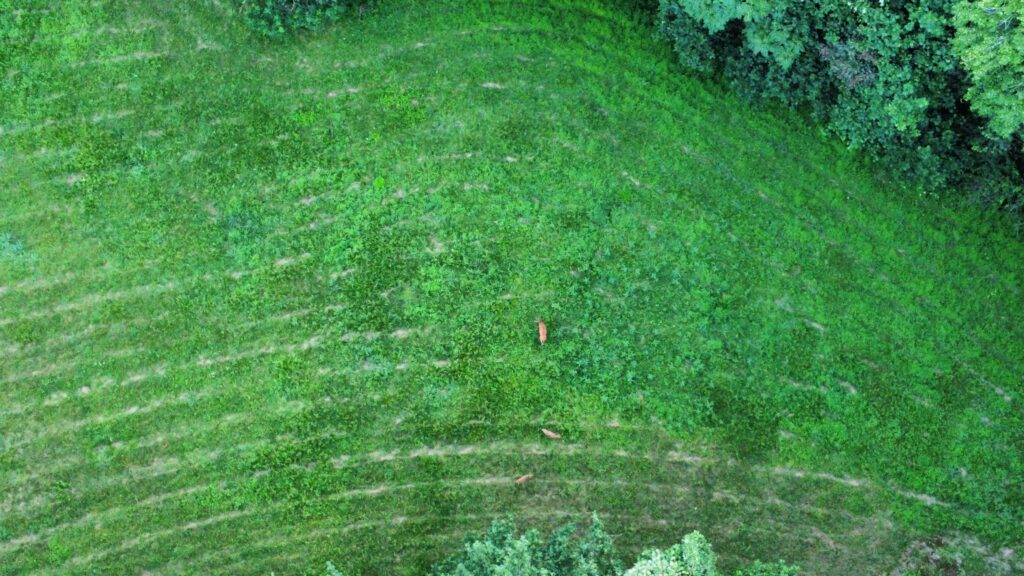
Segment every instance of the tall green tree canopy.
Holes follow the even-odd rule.
[[[613,541],[595,514],[589,527],[579,531],[572,522],[544,537],[535,529],[518,535],[512,520],[496,521],[484,535],[467,539],[460,551],[434,568],[432,576],[722,576],[717,567],[717,558],[709,542],[698,531],[687,534],[679,543],[665,550],[653,549],[644,551],[630,569],[625,569],[618,560]],[[798,576],[798,568],[781,562],[771,563],[757,562],[737,572],[734,576]]]
[[[975,112],[989,119],[991,131],[999,137],[1010,138],[1024,127],[1024,0],[992,0],[964,1],[957,2],[954,8],[955,36],[953,45],[970,76],[972,84],[967,91],[966,96]]]
[[[1004,205],[1021,207],[1024,185],[1021,148],[1006,145],[1013,138],[1019,138],[1024,116],[1024,34],[1021,24],[1024,0],[876,0],[868,2],[837,2],[829,0],[660,0],[659,26],[671,42],[683,65],[698,72],[718,72],[740,92],[752,97],[775,99],[795,108],[808,109],[852,148],[861,149],[897,168],[923,193],[959,189]]]

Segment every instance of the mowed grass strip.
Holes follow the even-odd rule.
[[[407,464],[398,459],[387,459],[358,467],[362,478],[348,477],[336,491],[326,485],[310,509],[299,503],[268,502],[260,508],[284,514],[281,521],[287,523],[292,509],[298,517],[323,519],[326,512],[343,506],[351,517],[343,526],[373,527],[381,513],[388,513],[395,501],[413,500],[425,508],[406,512],[424,514],[442,525],[446,519],[441,503],[459,510],[474,509],[473,503],[496,501],[496,514],[512,502],[500,503],[516,496],[515,475],[497,476],[488,473],[492,470],[532,470],[537,481],[520,494],[535,498],[573,498],[585,503],[619,499],[651,499],[642,507],[653,512],[659,505],[666,516],[674,509],[694,509],[704,500],[732,507],[745,500],[761,504],[753,509],[800,515],[806,513],[819,519],[812,522],[832,534],[851,522],[874,522],[837,511],[829,521],[830,513],[818,507],[784,503],[776,497],[764,499],[769,492],[742,495],[731,492],[729,474],[689,464],[659,465],[656,457],[639,464],[622,454],[604,462],[598,457],[581,470],[557,448],[541,449],[535,444],[493,446],[477,446],[475,450],[459,450],[457,460],[444,450],[419,450],[416,464]],[[97,562],[116,555],[130,557],[129,561],[162,553],[161,540],[178,538],[180,534],[222,522],[248,521],[252,514],[244,511],[238,514],[221,513],[189,522],[180,530],[167,529],[140,535],[125,531],[122,535],[112,534],[88,560]],[[194,493],[180,491],[162,501],[167,503],[162,509],[151,506],[139,507],[132,513],[135,518],[193,517]],[[400,484],[395,478],[416,475],[415,471],[394,469],[398,466],[427,467],[446,472],[443,480]],[[330,469],[277,470],[291,475],[259,474],[257,482],[279,483],[299,481],[297,474],[323,474]],[[621,477],[626,466],[632,467],[634,479],[607,481],[589,475],[612,473]],[[238,532],[242,548],[259,521]],[[218,488],[200,491],[203,498],[210,498]],[[247,489],[264,494],[261,486],[252,485]],[[799,488],[806,495],[812,484]],[[786,482],[774,484],[778,490],[786,486]],[[607,491],[622,495],[611,499]],[[72,566],[86,561],[71,559]],[[891,521],[881,523],[892,530]],[[785,538],[795,537],[795,533],[787,532]],[[582,472],[584,478],[571,477]],[[174,546],[179,552],[183,543]]]
[[[750,108],[722,90],[679,75],[668,50],[617,6],[577,2],[389,3],[323,32],[268,42],[249,35],[226,0],[159,4],[119,1],[31,3],[12,22],[22,34],[2,63],[8,72],[0,125],[0,235],[0,434],[0,574],[150,571],[156,573],[316,572],[327,558],[356,573],[418,573],[457,545],[459,535],[509,511],[544,527],[597,510],[629,550],[670,543],[694,527],[710,535],[728,567],[758,556],[799,561],[809,573],[877,573],[894,566],[908,541],[953,531],[979,536],[991,551],[1022,543],[1021,386],[1021,246],[982,215],[900,195],[888,181],[787,112]],[[560,430],[562,443],[544,440],[539,427]],[[536,320],[548,325],[548,343],[537,344]]]

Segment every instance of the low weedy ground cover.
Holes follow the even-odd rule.
[[[330,560],[350,573],[418,574],[457,546],[463,534],[514,511],[522,524],[549,528],[598,511],[625,554],[673,543],[694,528],[709,536],[726,571],[753,558],[798,562],[807,574],[881,574],[940,535],[966,553],[971,573],[1020,571],[1023,538],[1021,246],[982,216],[890,194],[886,180],[792,113],[746,107],[730,94],[680,75],[668,48],[616,6],[587,2],[384,2],[325,31],[266,41],[249,32],[228,0],[22,2],[3,13],[0,137],[0,574],[312,574]],[[548,342],[538,343],[538,319],[546,323]]]

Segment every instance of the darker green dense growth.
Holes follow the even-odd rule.
[[[568,524],[553,532],[545,539],[536,529],[517,536],[514,523],[510,520],[494,522],[485,534],[477,538],[469,537],[460,551],[436,567],[433,572],[434,576],[450,576],[467,574],[484,575],[512,573],[525,575],[556,574],[591,576],[621,574],[623,568],[615,559],[613,542],[596,516],[593,523],[583,536],[578,536],[574,524]]]
[[[517,536],[515,524],[511,520],[495,521],[484,535],[467,538],[461,550],[434,568],[432,576],[496,576],[510,574],[527,576],[720,576],[715,552],[702,534],[692,531],[677,544],[665,550],[653,549],[643,552],[631,568],[626,569],[616,559],[617,553],[612,539],[595,514],[589,527],[581,532],[572,522],[555,530],[546,538],[534,529]],[[736,576],[798,576],[799,568],[782,562],[769,564],[756,562],[749,567],[736,572]]]
[[[787,1],[767,3],[730,0],[661,0],[659,14],[659,28],[671,40],[683,66],[699,72],[720,72],[742,94],[780,101],[792,107],[808,109],[854,149],[862,149],[896,168],[920,191],[961,190],[971,198],[1019,213],[1024,205],[1022,193],[1022,125],[1018,111],[1024,108],[1024,84],[1005,81],[1011,77],[1018,78],[1024,55],[1016,30],[1020,10],[1011,3],[926,0],[851,3]]]
[[[241,0],[241,8],[249,25],[259,32],[272,36],[282,34],[291,29],[316,29],[328,23],[335,21],[338,17],[359,4],[359,0]]]

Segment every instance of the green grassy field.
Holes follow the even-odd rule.
[[[795,114],[749,106],[725,91],[680,74],[667,47],[617,6],[588,2],[385,2],[326,31],[268,42],[247,33],[230,0],[163,2],[69,0],[15,3],[0,18],[8,34],[0,65],[0,574],[317,574],[327,559],[354,574],[418,574],[496,517],[515,512],[522,524],[547,527],[597,511],[626,552],[672,543],[694,528],[708,535],[728,569],[754,558],[786,558],[813,574],[887,574],[913,542],[945,535],[969,550],[972,574],[1024,571],[1023,247],[984,215],[915,201]],[[548,324],[548,343],[536,342],[539,319]]]

